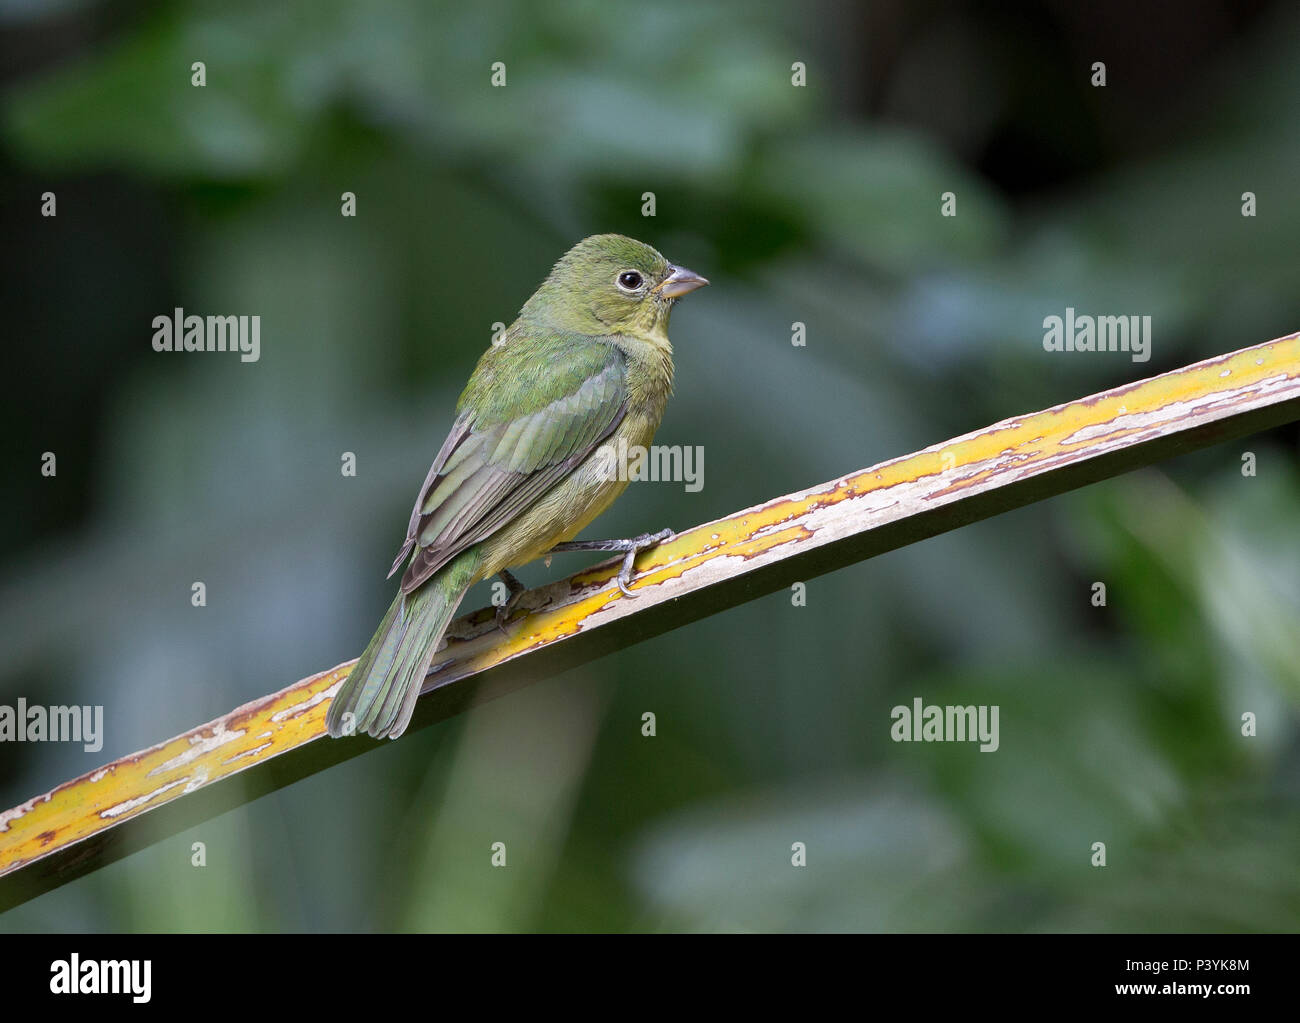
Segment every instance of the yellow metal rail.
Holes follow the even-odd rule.
[[[641,640],[858,560],[1154,461],[1300,418],[1300,335],[1292,335],[992,426],[691,529],[638,557],[634,601],[622,597],[614,583],[617,558],[526,595],[502,634],[487,608],[457,620],[425,686],[412,730],[445,718],[468,706]],[[0,814],[0,911],[161,838],[375,746],[369,738],[321,741],[327,702],[350,669],[350,662],[295,683],[191,731],[101,767]]]

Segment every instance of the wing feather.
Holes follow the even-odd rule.
[[[537,393],[537,371],[526,376],[505,363],[507,356],[524,357],[518,353],[488,352],[462,397],[459,414],[423,485],[413,510],[405,542],[394,564],[394,571],[415,551],[400,584],[404,593],[413,591],[455,556],[505,526],[563,478],[617,428],[627,409],[626,365],[621,350],[607,340],[576,335],[553,335],[529,345],[527,358],[544,373],[558,374],[549,392]],[[518,383],[514,403],[502,396],[502,385]],[[491,385],[480,402],[475,391]]]

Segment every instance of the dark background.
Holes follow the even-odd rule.
[[[657,441],[705,447],[705,488],[637,483],[588,535],[684,527],[994,422],[1293,331],[1299,326],[1300,15],[1293,3],[434,4],[10,4],[0,15],[0,238],[6,361],[4,499],[0,504],[0,702],[104,704],[106,746],[0,746],[0,804],[7,806],[358,653],[392,595],[385,574],[417,488],[494,321],[509,321],[565,247],[598,230],[635,235],[714,281],[675,311],[678,388]],[[806,608],[779,593],[548,681],[263,799],[0,917],[8,930],[217,929],[1294,930],[1300,909],[1298,433],[1293,426],[1107,482],[809,582]],[[913,700],[1001,706],[1002,749],[891,743],[889,708]],[[151,351],[152,317],[186,311],[262,316],[262,360]],[[1065,311],[1153,316],[1153,356],[1044,352],[1042,320]],[[584,563],[573,554],[519,573],[534,585]],[[808,843],[809,868],[789,867],[791,841]],[[508,843],[510,867],[487,866],[493,841]],[[1258,714],[1259,737],[1239,736],[1242,712]],[[507,62],[507,88],[488,86],[494,60]],[[341,192],[356,192],[358,217],[339,216]],[[938,216],[944,191],[958,194],[958,217]],[[1107,842],[1109,867],[1089,866],[1094,841]],[[340,476],[341,452],[357,453],[359,476]],[[40,217],[42,192],[57,193],[58,217]],[[191,842],[206,843],[208,867],[190,867]],[[207,62],[207,87],[190,86],[192,61]],[[794,60],[807,63],[808,88],[790,86]],[[42,451],[58,454],[56,478],[39,474]],[[190,606],[192,581],[207,583],[207,607]],[[793,321],[807,323],[807,348],[790,346]],[[640,737],[644,711],[658,715],[658,737]],[[1108,607],[1088,601],[1095,580],[1108,583]],[[1242,192],[1258,196],[1258,216],[1241,217]],[[1106,62],[1107,87],[1090,85],[1093,61]],[[1241,476],[1242,452],[1257,454],[1258,476]],[[656,192],[657,216],[641,217],[642,192]]]

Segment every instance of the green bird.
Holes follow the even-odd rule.
[[[636,553],[673,535],[667,530],[623,540],[570,542],[626,488],[628,473],[612,472],[607,450],[650,445],[672,389],[674,367],[667,329],[674,300],[708,283],[704,277],[669,262],[652,247],[621,235],[605,234],[584,238],[561,258],[506,331],[482,356],[457,405],[456,418],[416,498],[405,540],[389,574],[406,565],[398,595],[328,709],[327,728],[332,737],[364,731],[376,738],[400,736],[408,725],[424,679],[445,630],[468,589],[478,581],[500,574],[510,591],[511,601],[497,612],[502,622],[524,587],[507,571],[556,550],[626,551],[618,583],[626,595]]]

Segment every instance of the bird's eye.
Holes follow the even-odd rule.
[[[617,283],[620,288],[625,291],[632,292],[640,288],[643,282],[643,277],[638,271],[631,270],[621,272],[617,279]]]

